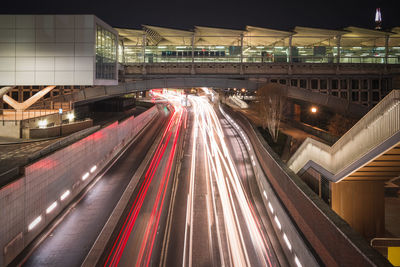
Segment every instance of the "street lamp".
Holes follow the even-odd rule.
[[[311,111],[312,113],[316,113],[317,112],[317,108],[315,107],[311,107]]]

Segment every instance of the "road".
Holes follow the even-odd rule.
[[[178,143],[179,138],[186,115],[186,110],[179,104],[174,104],[173,108],[172,115],[165,130],[162,135],[161,141],[149,165],[148,169],[136,189],[128,206],[127,216],[122,216],[120,226],[116,230],[114,234],[115,239],[111,241],[103,256],[102,263],[106,266],[146,266],[153,265],[158,261],[159,253],[152,253],[159,251],[160,244],[162,240],[160,232],[163,232],[166,215],[166,208],[168,204],[174,175],[175,158],[177,153]]]
[[[222,116],[217,113],[206,97],[190,97],[192,106],[188,122],[191,133],[185,137],[185,151],[177,183],[176,193],[166,226],[160,261],[161,266],[288,266],[278,242],[274,235],[270,221],[261,200],[261,196],[257,187],[251,164],[252,160],[247,153],[245,146],[238,134]]]
[[[141,178],[122,217],[103,253],[100,265],[111,266],[261,266],[288,266],[275,236],[256,183],[252,165],[253,159],[247,154],[246,143],[240,138],[238,133],[205,96],[193,96],[189,98],[192,107],[181,106],[184,101],[175,95],[166,95],[172,104],[172,114],[164,130],[161,134],[161,139],[146,172]],[[74,216],[85,214],[84,206],[73,211],[54,232],[28,260],[25,265],[43,265],[72,266],[79,266],[93,242],[84,240],[89,234],[83,232],[92,224],[99,225],[93,222],[74,220]],[[119,170],[115,167],[116,174],[123,176],[128,172],[132,177],[132,170],[128,166]],[[99,229],[89,231],[92,241],[102,228],[95,226]],[[58,262],[53,260],[54,251],[58,255],[65,253]],[[108,212],[101,215],[104,221],[111,212],[110,207]],[[91,212],[88,206],[90,217],[102,211]],[[115,200],[113,204],[103,202],[102,205],[115,206]],[[69,224],[69,230],[63,224]]]
[[[140,135],[137,139],[121,156],[102,176],[98,181],[64,218],[61,222],[33,251],[30,255],[25,254],[20,256],[17,260],[29,256],[23,266],[80,266],[96,239],[133,175],[140,164],[144,155],[145,155],[161,130],[167,117],[160,115],[156,121],[156,123],[152,123],[147,130]]]

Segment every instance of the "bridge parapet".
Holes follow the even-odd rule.
[[[125,64],[125,77],[149,75],[200,75],[314,75],[318,74],[323,75],[369,75],[373,74],[377,75],[382,74],[400,74],[400,64],[387,65],[383,64],[365,64],[361,63],[357,64],[311,63],[215,63],[211,62],[205,63],[180,63],[172,62],[170,63],[137,63]]]

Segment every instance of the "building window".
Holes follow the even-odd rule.
[[[318,80],[314,79],[312,79],[311,82],[311,89],[318,89]]]
[[[332,91],[332,95],[336,97],[338,96],[338,92],[336,91]]]
[[[327,89],[327,80],[323,79],[321,80],[320,81],[320,89]]]
[[[298,85],[298,80],[296,79],[292,79],[291,82],[291,86],[297,87]]]
[[[361,92],[361,101],[368,101],[368,92],[363,92],[365,91]]]
[[[347,92],[343,91],[340,93],[341,98],[347,99]]]
[[[375,91],[373,92],[372,93],[372,100],[376,102],[379,101],[380,97],[379,94],[380,93]]]
[[[357,102],[359,101],[359,92],[357,91],[352,91],[352,101]]]
[[[330,89],[338,89],[338,80],[332,80],[332,88]]]
[[[286,80],[282,79],[278,82],[281,84],[286,84]]]
[[[109,79],[111,80],[116,79],[116,73],[117,51],[117,39],[115,35],[109,31],[108,31],[97,25],[96,32],[96,79]]]

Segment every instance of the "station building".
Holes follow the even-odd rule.
[[[395,72],[400,63],[400,26],[386,31],[353,27],[352,26],[337,30],[301,27],[295,27],[291,30],[287,31],[249,26],[241,30],[226,29],[197,26],[190,30],[175,29],[145,25],[138,29],[114,28],[93,15],[0,15],[0,87],[9,86],[14,87],[6,93],[17,101],[22,102],[49,85],[56,85],[55,89],[48,93],[45,98],[74,92],[86,87],[102,85],[115,85],[124,80],[126,74],[134,79],[147,79],[151,74],[141,71],[148,66],[158,66],[156,76],[174,75],[178,76],[183,74],[176,71],[178,65],[207,67],[209,71],[218,68],[221,75],[238,66],[239,68],[258,69],[256,77],[267,82],[276,82],[336,96],[368,106],[375,105],[384,96],[400,83],[399,73]],[[275,70],[281,67],[290,69],[294,66],[305,71],[300,73],[281,75]],[[334,74],[327,75],[326,68],[339,70]],[[344,74],[347,66],[351,67],[355,72]],[[0,102],[0,108],[8,106]],[[245,73],[241,77],[251,77]]]

